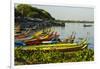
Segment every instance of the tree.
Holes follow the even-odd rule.
[[[30,6],[32,5],[24,4],[20,4],[16,7],[16,11],[22,14],[23,17],[28,17],[37,18],[46,19],[50,20],[48,19],[53,19],[54,21],[54,19],[47,11],[40,9],[39,9],[35,7]]]
[[[20,12],[23,16],[27,16],[31,11],[32,13],[32,8],[33,10],[32,6],[25,4],[19,4],[16,8],[18,12]]]
[[[31,12],[26,16],[33,18],[40,18],[39,14],[36,12]]]
[[[18,11],[17,11],[15,7],[14,11],[15,17],[22,16],[22,14]]]

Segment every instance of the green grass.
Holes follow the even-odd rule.
[[[70,52],[65,52],[51,51],[47,52],[38,50],[38,51],[35,52],[31,50],[23,50],[20,48],[16,48],[15,51],[15,65],[24,65],[29,64],[27,65],[32,64],[42,64],[51,63],[55,63],[70,62],[74,62],[89,61],[93,61],[94,59],[94,50],[90,49],[86,49],[78,51]]]

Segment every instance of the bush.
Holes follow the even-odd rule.
[[[47,52],[38,50],[39,51],[27,50],[21,50],[21,48],[16,48],[15,51],[15,65],[24,64],[22,65],[27,64],[41,64],[50,63],[54,63],[69,62],[74,62],[89,61],[93,61],[94,59],[94,50],[90,49],[85,49],[80,51],[70,52],[65,52],[51,51]]]

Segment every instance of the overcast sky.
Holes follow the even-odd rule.
[[[62,6],[51,6],[37,5],[33,5],[31,6],[35,7],[46,10],[48,12],[56,19],[67,20],[82,20],[93,21],[94,19],[94,9],[92,8],[80,7],[76,7]]]
[[[72,6],[74,7],[70,6],[54,6],[40,5],[33,5],[31,6],[36,7],[40,9],[43,9],[50,13],[52,16],[53,17],[56,19],[65,20],[83,20],[90,21],[94,21],[94,8],[78,7],[76,7]],[[17,5],[19,4],[14,4]]]

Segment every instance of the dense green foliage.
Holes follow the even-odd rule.
[[[74,52],[76,51],[73,52],[63,52],[51,51],[47,52],[38,50],[38,51],[35,52],[31,50],[21,50],[21,48],[16,48],[15,51],[15,65],[23,64],[21,65],[26,64],[40,64],[49,63],[53,63],[68,62],[73,62],[88,61],[93,61],[94,59],[94,51],[91,49],[86,49],[79,51]]]
[[[16,15],[20,13],[20,15],[24,16],[25,17],[39,18],[44,19],[54,19],[48,12],[42,9],[39,9],[35,7],[30,6],[32,5],[24,4],[20,4],[16,6],[15,10],[16,14],[15,12]]]

